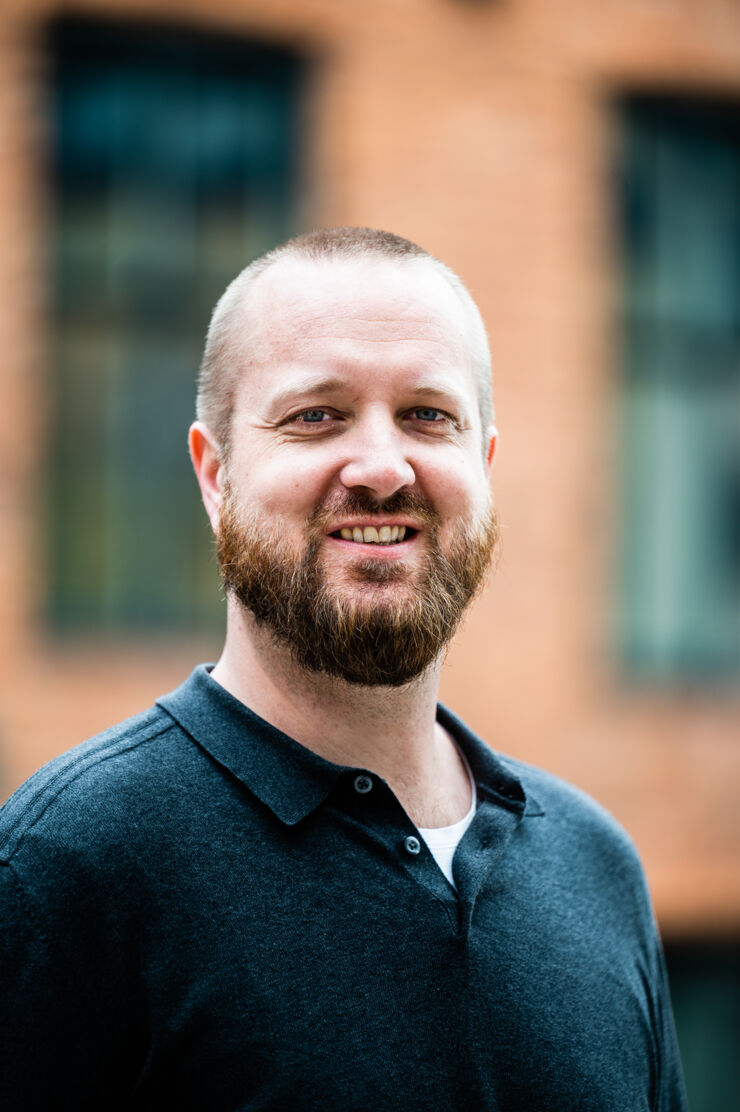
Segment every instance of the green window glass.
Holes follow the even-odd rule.
[[[621,608],[621,642],[629,673],[653,680],[736,681],[740,675],[740,108],[710,102],[638,97],[625,103],[621,116],[621,236],[624,247],[622,480],[624,493]]]
[[[228,281],[250,260],[294,232],[301,63],[286,52],[167,29],[63,19],[51,31],[54,190],[52,274],[52,363],[53,437],[49,485],[49,617],[57,631],[120,632],[153,629],[188,631],[219,620],[221,607],[210,537],[186,455],[186,429],[192,417],[195,379],[210,311]]]
[[[736,941],[723,940],[667,943],[665,948],[677,1033],[691,1112],[730,1112],[736,1108],[740,1091],[740,1058],[737,1053],[740,1042],[740,947]]]

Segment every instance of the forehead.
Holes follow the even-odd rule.
[[[300,258],[281,259],[256,280],[243,311],[251,367],[276,370],[284,363],[329,357],[352,364],[387,365],[389,358],[401,364],[419,363],[470,374],[472,361],[467,319],[460,298],[430,261],[415,259],[397,261],[371,257],[313,261]]]

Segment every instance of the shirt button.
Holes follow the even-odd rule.
[[[406,851],[411,855],[418,855],[421,848],[420,840],[414,836],[409,836],[405,838],[403,845]]]
[[[357,792],[361,794],[366,794],[370,792],[373,786],[372,778],[364,774],[359,774],[354,780],[354,787]]]

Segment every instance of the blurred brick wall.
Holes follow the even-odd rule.
[[[501,440],[493,481],[505,529],[499,572],[466,624],[446,666],[443,695],[495,747],[545,766],[590,791],[625,823],[643,854],[663,928],[674,934],[736,931],[740,920],[740,819],[734,796],[740,770],[740,703],[737,696],[634,694],[623,689],[611,639],[618,500],[615,415],[618,390],[614,311],[618,280],[612,222],[610,100],[632,88],[713,91],[740,98],[740,9],[734,0],[417,0],[137,0],[92,0],[75,5],[79,14],[171,20],[295,46],[315,62],[305,117],[307,162],[304,225],[349,223],[385,226],[422,243],[461,273],[479,302],[492,339]],[[44,22],[62,8],[41,0],[6,0],[0,15],[0,243],[3,433],[0,443],[0,614],[0,756],[3,796],[48,757],[139,708],[180,680],[197,660],[213,657],[218,645],[174,643],[54,645],[39,618],[45,571],[39,507],[48,443],[45,283],[49,204],[45,150],[45,63],[41,34]]]

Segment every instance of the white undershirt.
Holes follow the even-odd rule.
[[[418,828],[420,834],[448,881],[455,887],[452,871],[452,862],[456,848],[473,820],[477,805],[477,795],[475,783],[469,765],[463,754],[459,753],[467,771],[471,789],[471,805],[466,815],[460,820],[449,826],[430,828]]]

